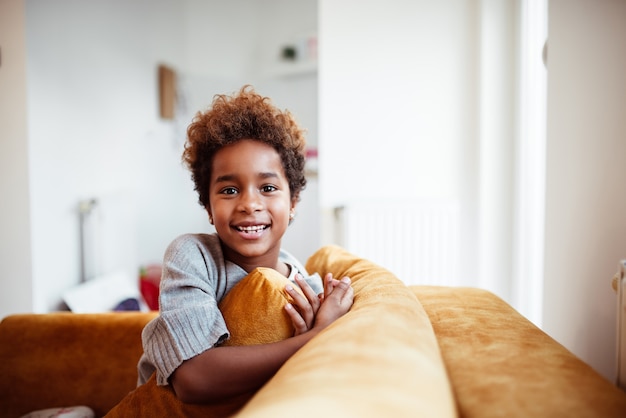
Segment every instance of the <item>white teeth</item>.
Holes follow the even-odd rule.
[[[244,232],[257,232],[262,230],[265,229],[265,226],[250,226],[246,227],[237,227],[238,230]]]

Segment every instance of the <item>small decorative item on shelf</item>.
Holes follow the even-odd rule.
[[[162,269],[161,264],[149,264],[151,265],[144,266],[140,268],[139,285],[141,294],[146,304],[150,310],[159,310],[159,305],[158,301],[159,295],[159,291]]]
[[[282,61],[295,62],[313,62],[317,61],[318,56],[317,38],[317,34],[313,33],[302,35],[293,38],[292,42],[283,46],[280,53]]]
[[[288,61],[295,61],[297,57],[297,52],[295,47],[291,45],[287,45],[289,46],[284,46],[281,52],[281,56],[283,60]]]

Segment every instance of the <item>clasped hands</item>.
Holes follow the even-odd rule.
[[[349,311],[353,303],[354,293],[349,277],[343,277],[340,281],[334,278],[331,272],[324,277],[324,292],[317,295],[300,274],[296,274],[296,282],[303,294],[299,292],[291,285],[287,285],[285,289],[293,299],[293,304],[289,303],[285,307],[294,327],[294,336],[302,334],[315,328],[321,330]]]

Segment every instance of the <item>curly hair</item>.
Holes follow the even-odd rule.
[[[243,139],[253,139],[269,145],[275,149],[279,155],[288,181],[292,199],[299,199],[300,193],[306,185],[306,179],[304,174],[305,156],[305,145],[304,130],[300,128],[289,110],[282,111],[274,106],[269,98],[258,95],[251,86],[246,85],[234,96],[216,95],[210,108],[204,112],[198,112],[187,130],[187,139],[182,157],[184,163],[191,172],[194,188],[199,196],[199,203],[205,207],[209,208],[209,187],[214,155],[223,147]]]

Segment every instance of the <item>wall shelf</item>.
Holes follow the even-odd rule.
[[[317,61],[296,61],[292,62],[288,61],[281,61],[267,69],[266,76],[269,78],[283,78],[317,75]]]

